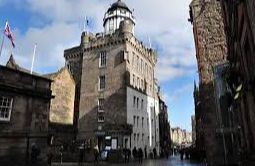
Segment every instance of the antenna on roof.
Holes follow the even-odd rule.
[[[85,16],[83,24],[83,30],[85,33],[87,29],[88,30],[89,21],[87,17],[88,16]]]
[[[149,47],[151,50],[152,46],[150,37],[148,37],[149,43]]]
[[[35,42],[34,48],[33,57],[32,58],[32,62],[30,74],[34,73],[33,72],[34,61],[36,50],[37,44]]]

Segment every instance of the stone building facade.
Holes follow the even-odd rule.
[[[251,0],[231,0],[229,1],[221,1],[224,15],[225,27],[226,32],[227,36],[228,50],[228,58],[230,65],[228,72],[226,72],[225,77],[230,88],[229,102],[228,106],[233,108],[233,112],[236,117],[238,117],[235,122],[236,126],[236,132],[240,139],[239,146],[239,153],[241,161],[243,165],[255,165],[255,143],[255,116],[254,112],[255,106],[255,95],[254,91],[255,75],[254,64],[255,66],[255,60],[254,56],[255,52],[255,1]]]
[[[160,145],[160,149],[164,151],[169,151],[171,147],[171,140],[170,129],[171,131],[170,124],[168,118],[168,110],[167,106],[164,101],[160,98],[159,103],[159,125]]]
[[[195,115],[192,115],[191,118],[192,132],[192,144],[195,145],[196,141],[196,122]]]
[[[227,48],[226,37],[224,29],[224,22],[223,18],[221,5],[219,1],[215,0],[193,0],[190,5],[190,20],[193,25],[193,30],[196,49],[196,56],[198,65],[199,81],[199,91],[199,95],[196,94],[196,98],[195,105],[196,109],[197,135],[197,141],[202,141],[197,144],[204,147],[197,147],[205,150],[207,159],[209,165],[218,165],[223,164],[226,160],[226,151],[222,148],[224,144],[223,133],[221,132],[220,123],[217,112],[217,105],[215,102],[215,97],[214,76],[214,72],[213,70],[217,65],[227,63]]]
[[[48,121],[50,106],[50,102],[52,97],[51,92],[51,80],[34,74],[32,75],[26,72],[16,64],[12,55],[7,65],[9,67],[0,66],[0,146],[0,152],[1,164],[5,165],[21,165],[30,162],[31,146],[35,145],[39,148],[41,152],[39,157],[44,161],[46,161],[48,133]]]
[[[64,124],[69,125],[73,125],[74,115],[74,108],[75,88],[75,84],[74,80],[67,67],[64,67],[55,73],[45,75],[45,76],[53,81],[51,85],[52,94],[54,97],[51,102],[50,111],[49,121],[52,123]]]
[[[192,143],[192,139],[191,132],[187,132],[186,130],[179,128],[181,127],[177,127],[175,128],[171,128],[171,139],[173,146],[178,146],[176,147],[182,148],[183,146],[190,145]]]
[[[105,14],[104,23],[105,32],[94,34],[87,32],[82,33],[80,46],[78,46],[65,50],[64,55],[66,60],[66,64],[73,76],[76,83],[76,102],[79,106],[79,115],[77,116],[78,128],[78,139],[87,141],[92,146],[98,144],[100,150],[107,148],[117,149],[126,148],[147,148],[147,152],[155,147],[159,152],[159,102],[158,93],[159,89],[154,74],[154,70],[157,60],[157,56],[154,50],[145,47],[134,35],[134,30],[135,20],[130,9],[122,1],[118,0],[109,8]]]

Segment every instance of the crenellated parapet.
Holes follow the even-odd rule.
[[[64,58],[67,60],[73,59],[77,58],[81,56],[81,50],[80,46],[78,46],[68,49],[64,50]]]
[[[154,49],[148,48],[132,34],[127,35],[120,30],[118,32],[117,30],[114,34],[108,35],[99,34],[93,37],[90,37],[88,43],[87,42],[86,46],[82,47],[82,52],[85,52],[93,50],[97,50],[101,48],[111,47],[114,46],[127,43],[131,45],[138,53],[142,55],[147,59],[155,66],[155,65],[157,62],[157,55]],[[73,51],[72,49],[76,50],[75,49],[77,48],[72,48],[71,50],[67,50],[71,52],[71,56],[75,56],[76,54],[71,51]]]

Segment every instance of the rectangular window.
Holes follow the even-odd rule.
[[[137,146],[139,143],[139,134],[137,134]]]
[[[104,116],[104,112],[98,112],[98,122],[104,122],[105,118]]]
[[[139,125],[139,117],[137,115],[137,128]]]
[[[139,98],[137,98],[137,110],[139,106]]]
[[[0,96],[0,121],[10,121],[11,114],[12,108],[13,98],[10,97]]]
[[[121,15],[122,14],[126,14],[126,11],[124,10],[120,10]]]
[[[144,117],[142,117],[142,129],[144,125]]]
[[[105,89],[105,76],[100,76],[99,79],[99,90]]]
[[[99,99],[98,100],[98,111],[100,111],[100,112],[104,111],[104,104],[105,100],[101,98]]]
[[[136,57],[134,52],[133,51],[132,64],[134,68],[135,66],[135,60],[136,62],[135,57]]]
[[[134,143],[136,140],[136,134],[134,134]]]
[[[99,67],[105,67],[106,65],[106,51],[102,51],[101,53],[100,51],[99,63]]]
[[[133,85],[135,88],[135,75],[133,73]]]
[[[136,103],[136,97],[134,95],[133,100],[133,107],[135,107]]]
[[[137,76],[137,87],[140,88],[140,80]]]
[[[141,72],[143,75],[143,60],[141,58]]]
[[[135,127],[136,117],[136,116],[133,117],[133,123]]]
[[[142,98],[141,103],[141,109],[143,109],[143,102],[144,102]]]
[[[136,58],[137,62],[136,67],[137,71],[139,71],[139,57],[137,55],[137,60]]]

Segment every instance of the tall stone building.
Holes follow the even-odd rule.
[[[219,1],[215,0],[193,0],[190,5],[190,20],[193,25],[193,30],[196,49],[196,56],[198,65],[199,81],[199,95],[196,94],[196,108],[200,108],[196,113],[196,118],[198,130],[197,131],[202,133],[196,133],[199,135],[197,139],[202,141],[206,154],[207,160],[209,165],[217,165],[224,164],[226,160],[226,152],[224,146],[224,139],[221,137],[225,135],[221,132],[220,123],[217,114],[217,104],[215,103],[214,74],[213,70],[216,65],[222,64],[227,62],[227,50],[226,37],[224,29],[224,22],[223,18],[221,5]]]
[[[190,132],[188,132],[184,129],[179,128],[181,127],[177,127],[175,128],[171,128],[171,139],[174,146],[179,146],[177,147],[182,148],[183,146],[190,145],[192,142],[192,133]]]
[[[135,19],[131,10],[121,1],[119,0],[112,4],[105,14],[103,21],[104,28],[104,32],[95,34],[87,32],[83,32],[81,36],[81,45],[65,50],[64,55],[66,60],[66,64],[73,76],[76,83],[76,105],[79,110],[79,116],[77,116],[78,128],[78,139],[83,140],[92,147],[97,143],[100,149],[108,148],[115,149],[140,147],[144,149],[146,147],[148,152],[155,147],[159,152],[159,104],[158,93],[159,89],[154,74],[154,70],[157,60],[157,56],[154,50],[145,47],[134,35]]]
[[[169,121],[168,120],[168,111],[167,106],[164,101],[160,98],[159,101],[159,128],[160,148],[162,151],[166,151],[170,150],[171,146],[170,130],[171,130]]]
[[[255,0],[233,0],[225,1],[221,0],[224,16],[228,47],[228,59],[230,63],[229,71],[225,75],[225,79],[229,86],[231,91],[230,96],[230,101],[228,106],[233,108],[233,114],[238,117],[235,123],[237,127],[236,131],[240,139],[240,147],[239,152],[241,161],[243,165],[255,165],[255,143],[255,115],[254,111],[255,107],[255,101],[254,99],[255,95],[254,91],[255,79],[255,68],[254,70],[255,60],[254,56],[255,50]]]
[[[195,145],[196,139],[196,124],[195,115],[192,115],[191,118],[192,132],[192,144]]]

